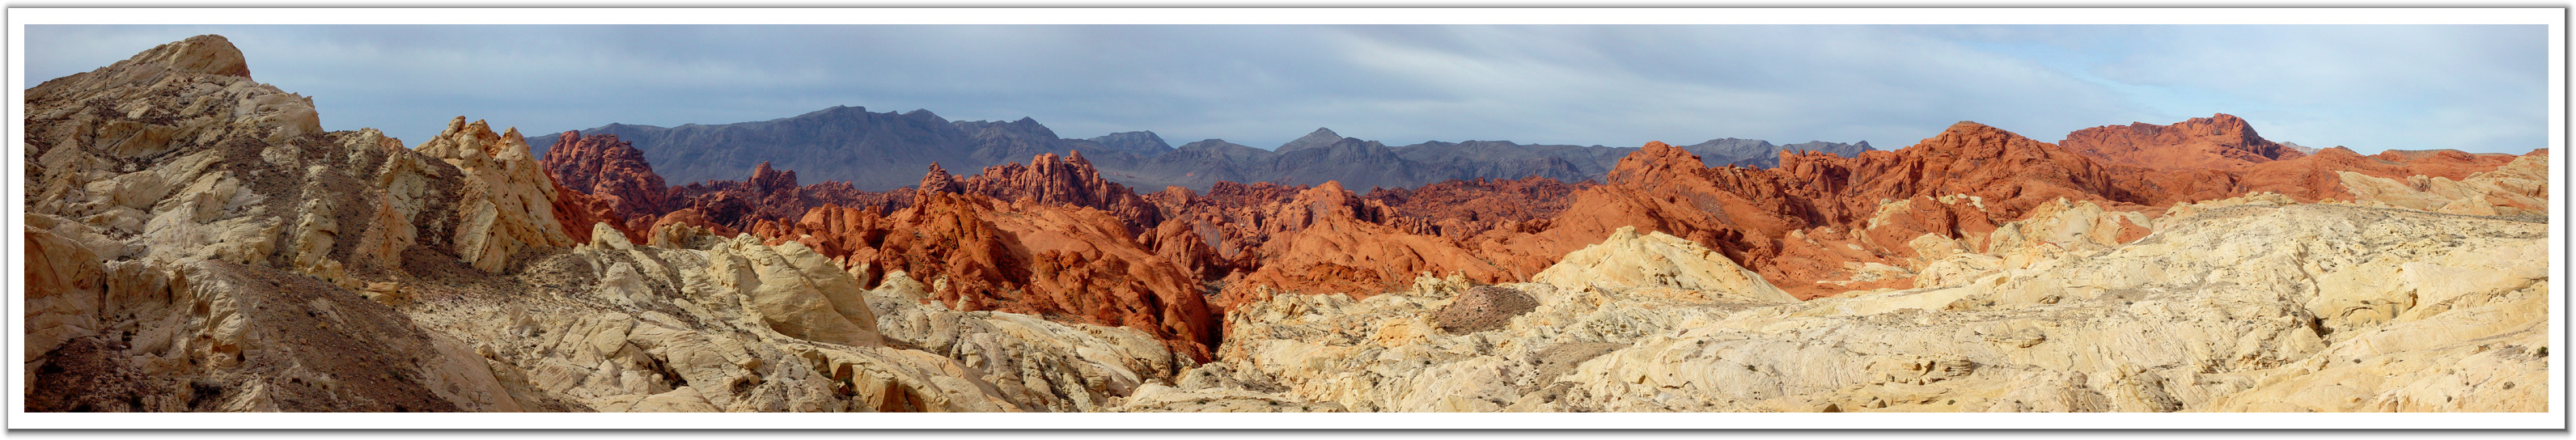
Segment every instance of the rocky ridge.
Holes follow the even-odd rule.
[[[589,136],[612,135],[633,143],[673,182],[697,182],[730,178],[760,162],[792,163],[807,176],[873,192],[894,191],[914,182],[905,177],[935,162],[963,170],[1002,165],[1040,154],[1085,153],[1106,179],[1140,189],[1179,186],[1204,192],[1217,182],[1269,182],[1311,186],[1334,180],[1352,188],[1409,188],[1449,180],[1545,178],[1568,182],[1597,180],[1633,147],[1522,144],[1505,141],[1429,142],[1399,146],[1342,136],[1324,127],[1272,150],[1209,139],[1173,148],[1153,132],[1124,132],[1088,139],[1066,139],[1029,117],[1014,121],[949,121],[925,110],[876,113],[863,108],[838,106],[788,118],[731,124],[666,127],[614,124],[576,131]],[[1707,157],[1711,166],[1770,167],[1782,152],[1824,152],[1846,156],[1873,149],[1865,142],[1850,144],[1819,142],[1775,146],[1766,141],[1725,138],[1684,147]]]
[[[573,235],[564,228],[560,188],[514,133],[460,118],[417,151],[373,131],[321,132],[307,100],[240,76],[239,55],[221,36],[203,36],[163,46],[106,69],[51,81],[30,91],[34,189],[25,223],[29,274],[29,410],[36,411],[1069,411],[1102,408],[1141,382],[1162,381],[1188,361],[1151,335],[1127,328],[1049,322],[1024,315],[950,312],[917,302],[881,300],[917,296],[903,281],[863,290],[847,269],[800,243],[717,236],[691,221],[658,221],[649,236],[662,246],[637,245],[607,221]]]

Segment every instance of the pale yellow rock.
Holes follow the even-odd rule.
[[[1161,341],[1137,329],[1050,321],[1031,316],[1011,313],[950,311],[940,302],[919,300],[921,286],[899,271],[887,275],[889,281],[866,296],[872,309],[884,311],[876,323],[886,338],[955,360],[978,373],[978,378],[993,385],[1002,396],[1024,408],[1052,411],[1105,411],[1113,398],[1134,394],[1140,386],[1168,382],[1189,359],[1174,356]]]
[[[430,345],[436,349],[436,362],[426,377],[433,380],[425,385],[441,398],[456,404],[460,410],[475,412],[523,412],[529,409],[521,406],[500,379],[493,374],[491,366],[466,343],[445,335],[432,333]]]
[[[2153,222],[2143,213],[2108,211],[2090,201],[2075,202],[2059,199],[2038,206],[2023,219],[1999,225],[1989,236],[1984,253],[2000,258],[2002,268],[2024,268],[2041,261],[2094,253],[2120,244],[2117,239],[2124,226],[2152,229]]]
[[[1792,302],[1796,299],[1720,254],[1683,239],[1659,232],[1640,234],[1632,227],[1621,227],[1602,242],[1568,254],[1556,264],[1531,277],[1532,282],[1549,284],[1568,289],[1595,288],[1610,290],[1622,290],[1643,287],[1658,287],[1715,292],[1730,300],[1752,302]]]
[[[72,338],[97,334],[101,327],[98,321],[104,299],[104,273],[95,254],[65,238],[44,230],[28,227],[25,232],[24,255],[26,290],[24,325],[26,336],[25,355],[27,359],[37,359]]]
[[[2207,211],[2232,206],[2250,205],[2259,206],[2285,206],[2299,204],[2297,201],[2281,194],[2270,192],[2255,192],[2231,198],[2177,204],[2168,208],[2160,218],[2171,219],[2194,216]]]
[[[467,123],[464,116],[452,119],[445,130],[416,149],[421,154],[448,162],[466,175],[455,238],[456,252],[473,267],[489,272],[498,272],[514,257],[536,246],[564,247],[574,244],[553,215],[554,183],[541,171],[523,138],[514,129],[496,135],[483,120]]]
[[[2548,372],[2547,285],[2543,281],[2512,290],[2465,297],[2442,303],[2446,310],[2427,319],[2405,322],[2367,330],[2317,356],[2275,369],[2257,379],[2256,388],[2227,396],[2206,411],[2308,412],[2313,411],[2428,411],[2495,412],[2540,411],[2548,407]]]
[[[394,208],[391,195],[377,197],[370,211],[370,229],[362,233],[353,255],[353,261],[387,267],[399,266],[402,252],[417,241],[417,228],[411,225],[409,218]]]
[[[764,245],[747,236],[726,242],[710,252],[710,275],[718,284],[746,296],[762,321],[783,334],[814,341],[855,346],[881,345],[874,316],[867,307],[860,288],[836,265],[800,243],[789,242],[777,247]]]

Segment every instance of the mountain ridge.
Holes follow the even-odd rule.
[[[965,170],[997,165],[1039,154],[1081,151],[1111,180],[1136,188],[1179,186],[1203,191],[1219,181],[1314,185],[1333,180],[1363,191],[1373,188],[1410,188],[1448,180],[1541,177],[1570,182],[1600,179],[1630,147],[1523,144],[1507,141],[1433,141],[1401,146],[1348,137],[1323,127],[1275,148],[1265,149],[1209,139],[1174,147],[1152,131],[1118,132],[1091,138],[1064,138],[1031,117],[1010,121],[948,121],[927,110],[877,113],[864,107],[836,106],[784,118],[726,124],[686,124],[670,127],[617,123],[575,131],[583,135],[612,134],[633,144],[674,183],[735,179],[757,162],[768,161],[783,169],[797,169],[809,178],[847,182],[864,191],[887,191],[915,182],[898,176],[920,170],[932,161]],[[1875,150],[1865,141],[1849,144],[1818,141],[1783,145],[1757,140],[1722,138],[1681,147],[1702,155],[1710,166],[1776,167],[1779,152],[1822,151],[1845,156]]]

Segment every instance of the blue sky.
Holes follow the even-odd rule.
[[[1958,25],[1427,25],[1423,26],[1053,25],[664,26],[636,25],[28,25],[25,50],[28,84],[108,65],[157,44],[205,33],[224,34],[246,53],[255,79],[315,98],[328,129],[372,127],[417,144],[459,114],[535,133],[622,123],[665,125],[767,120],[843,104],[879,111],[927,109],[951,120],[1038,120],[1068,138],[1150,129],[1176,145],[1210,137],[1269,149],[1319,127],[1392,145],[1470,140],[1622,146],[1739,137],[1780,142],[1867,140],[1883,149],[1907,146],[1957,121],[1974,120],[2052,143],[2077,128],[2135,122],[2169,123],[2219,112],[2244,116],[2268,139],[2359,150],[2434,149],[2519,153],[2547,146],[2547,29],[2538,25]]]

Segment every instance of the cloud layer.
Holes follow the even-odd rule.
[[[928,109],[952,120],[1035,118],[1068,138],[1149,129],[1177,143],[1213,137],[1270,148],[1319,127],[1391,144],[1464,139],[1618,146],[1737,137],[1787,142],[1868,140],[1884,149],[1908,145],[1960,120],[1974,120],[2052,142],[2081,127],[2136,122],[2165,123],[2222,112],[2247,117],[2268,138],[2314,146],[2346,145],[2362,151],[2445,148],[2518,153],[2546,146],[2546,27],[2505,25],[2084,26],[1661,25],[1225,26],[1013,25],[737,26],[513,25],[29,25],[25,36],[30,83],[101,67],[157,44],[205,33],[224,34],[245,51],[257,79],[317,98],[327,129],[373,127],[417,144],[458,114],[537,132],[622,123],[668,125],[769,120],[836,105],[864,106],[876,111]]]

